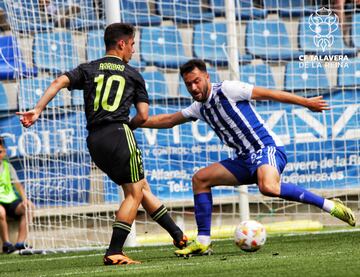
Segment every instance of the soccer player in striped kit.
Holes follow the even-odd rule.
[[[287,159],[282,142],[266,125],[251,103],[250,100],[270,100],[304,106],[314,112],[320,112],[330,109],[327,103],[321,96],[306,98],[282,91],[274,91],[238,81],[225,81],[211,84],[205,63],[201,60],[193,59],[181,66],[180,73],[189,92],[195,101],[192,105],[176,113],[151,116],[141,127],[152,128],[170,128],[176,125],[199,119],[208,123],[223,143],[235,150],[236,156],[210,165],[197,171],[192,179],[193,187],[195,216],[198,229],[198,237],[184,249],[175,251],[176,255],[181,256],[210,254],[212,252],[210,235],[212,208],[212,200],[211,187],[221,185],[228,185],[257,184],[261,193],[265,195],[314,205],[355,227],[355,217],[352,211],[339,200],[327,200],[294,184],[280,182],[280,176],[286,165]]]
[[[123,252],[123,246],[127,237],[131,230],[131,226],[136,216],[140,203],[154,220],[166,230],[174,240],[174,245],[180,249],[186,246],[187,238],[171,218],[165,206],[152,193],[149,185],[145,179],[141,153],[132,131],[148,118],[149,101],[144,80],[140,74],[128,64],[134,52],[134,43],[135,30],[132,25],[120,23],[112,23],[105,30],[104,38],[106,49],[106,55],[100,59],[80,65],[76,68],[63,74],[54,81],[45,92],[33,110],[17,113],[23,126],[27,128],[34,124],[46,106],[62,88],[75,89],[80,89],[84,91],[85,112],[89,134],[87,138],[87,144],[91,156],[96,165],[116,183],[122,187],[125,197],[116,213],[116,218],[113,224],[113,231],[109,247],[104,257],[104,265],[129,264],[141,263],[126,256]],[[134,104],[138,113],[129,121],[130,108]]]

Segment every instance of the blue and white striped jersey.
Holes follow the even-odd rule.
[[[280,140],[266,125],[264,121],[256,111],[250,101],[253,88],[253,85],[237,81],[224,81],[219,83],[213,83],[210,95],[205,103],[195,102],[188,107],[182,110],[183,117],[194,120],[199,119],[208,123],[223,143],[235,150],[237,155],[252,153],[267,146],[284,146]]]

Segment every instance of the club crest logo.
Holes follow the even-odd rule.
[[[316,10],[315,13],[311,14],[308,21],[310,30],[315,33],[313,40],[314,43],[317,48],[321,48],[323,52],[324,52],[332,46],[334,42],[334,38],[333,34],[338,28],[339,23],[339,19],[337,15],[333,13],[330,9],[323,7],[323,8]]]

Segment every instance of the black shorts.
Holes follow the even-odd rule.
[[[19,198],[10,203],[1,203],[0,201],[0,205],[1,205],[5,208],[6,214],[6,215],[11,217],[15,219],[18,219],[20,216],[15,213],[15,211],[19,204],[21,204],[22,200],[22,199]]]
[[[139,181],[144,178],[143,162],[142,161],[141,152],[137,145],[135,138],[130,128],[126,124],[118,123],[111,123],[97,128],[94,130],[90,130],[87,139],[87,145],[91,156],[96,165],[116,183],[120,185],[126,183],[134,183]]]

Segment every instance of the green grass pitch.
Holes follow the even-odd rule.
[[[0,264],[0,276],[19,276],[23,277],[38,276],[155,276],[215,276],[219,277],[230,276],[303,276],[307,277],[314,276],[360,276],[360,229],[353,232],[325,233],[305,235],[283,236],[270,236],[262,249],[254,253],[243,252],[235,246],[232,240],[221,240],[213,242],[215,254],[211,256],[193,257],[186,259],[176,257],[173,253],[174,247],[167,245],[147,247],[129,248],[127,253],[130,257],[142,261],[141,265],[119,266],[102,266],[102,252],[97,251],[73,253],[23,256],[17,255],[1,255]]]

